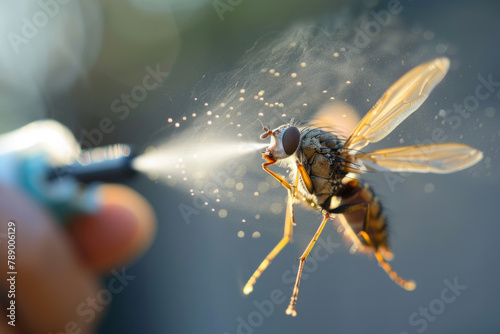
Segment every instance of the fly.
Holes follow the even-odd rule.
[[[270,137],[271,142],[263,154],[264,162],[262,167],[285,187],[288,193],[286,217],[283,236],[281,240],[262,262],[245,285],[243,291],[246,295],[252,292],[254,284],[271,262],[292,238],[294,222],[293,204],[302,196],[310,206],[317,207],[323,215],[323,219],[314,236],[299,259],[300,263],[291,299],[285,314],[296,316],[296,305],[303,265],[306,259],[331,215],[338,215],[338,221],[344,233],[344,238],[351,243],[351,252],[373,253],[379,264],[394,282],[409,291],[414,290],[416,286],[415,282],[401,277],[394,271],[388,263],[393,256],[388,244],[387,222],[382,207],[370,186],[360,184],[358,175],[368,171],[377,171],[450,173],[470,167],[482,159],[482,152],[464,144],[454,143],[444,143],[383,149],[365,153],[361,151],[366,145],[380,141],[391,132],[423,103],[433,89],[445,76],[449,68],[449,60],[445,58],[438,58],[413,68],[389,88],[353,130],[347,140],[343,140],[333,133],[316,126],[300,127],[291,124],[283,125],[273,130],[265,128],[261,140]],[[291,170],[290,175],[291,183],[268,168],[280,160]],[[331,124],[324,124],[324,128],[331,128]]]

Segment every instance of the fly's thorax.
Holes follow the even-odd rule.
[[[301,144],[295,155],[298,163],[302,164],[310,178],[313,185],[313,190],[311,194],[304,185],[299,184],[299,191],[309,204],[320,207],[341,191],[342,185],[341,183],[346,173],[342,171],[343,161],[340,155],[340,149],[343,145],[343,141],[334,134],[317,128],[302,130]]]
[[[342,160],[339,153],[343,143],[337,136],[330,132],[325,131],[318,128],[308,129],[302,132],[300,148],[296,153],[298,162],[302,164],[310,176],[320,177],[328,179],[333,178],[337,178],[337,174],[339,174],[342,166]]]
[[[334,154],[342,147],[344,142],[337,136],[331,132],[325,131],[319,128],[310,128],[308,129],[303,129],[301,133],[300,149],[302,153],[301,160],[306,159],[309,163],[314,156],[314,155],[318,153],[323,154]]]

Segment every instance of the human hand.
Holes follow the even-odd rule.
[[[16,317],[15,327],[8,325],[9,318],[3,316],[0,322],[0,332],[9,334],[30,333],[77,333],[81,334],[92,333],[102,312],[98,312],[92,320],[78,315],[77,308],[89,298],[95,298],[100,289],[99,276],[114,268],[120,273],[123,265],[143,253],[151,244],[155,231],[156,218],[150,204],[139,194],[127,187],[121,185],[108,184],[100,186],[101,206],[98,212],[90,216],[80,216],[69,222],[67,228],[55,221],[51,214],[19,189],[13,189],[0,186],[0,233],[7,233],[7,223],[14,220],[16,228],[16,291],[15,295]],[[0,286],[1,299],[5,302],[8,289],[7,274],[7,239],[0,238],[1,279]],[[4,313],[8,305],[3,304]]]

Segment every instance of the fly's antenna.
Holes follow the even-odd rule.
[[[258,120],[260,123],[262,127],[262,129],[267,129],[269,128],[265,126],[262,121],[258,118],[255,119]]]
[[[259,118],[255,118],[255,120],[259,122],[264,130],[267,131],[269,130],[269,127],[264,125],[264,124]],[[247,122],[248,122],[253,125],[255,124],[255,122],[251,122],[247,120]]]
[[[265,133],[261,134],[260,139],[265,139],[270,135],[272,135],[272,131],[268,128],[270,127],[265,126],[261,120],[257,118],[256,118],[261,124],[262,128],[264,132]]]

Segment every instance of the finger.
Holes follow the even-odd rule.
[[[0,333],[5,334],[15,334],[15,327],[9,325],[4,322],[6,322],[11,320],[7,318],[6,317],[7,321],[3,322],[0,322]]]
[[[71,236],[75,243],[80,254],[89,267],[95,270],[102,271],[117,267],[137,257],[150,247],[156,228],[156,219],[150,204],[140,195],[126,186],[109,184],[101,186],[102,206],[98,212],[92,215],[81,216],[75,219],[70,223],[69,230]]]
[[[89,333],[95,322],[79,316],[77,310],[90,297],[96,297],[99,285],[97,279],[93,273],[81,262],[61,225],[55,222],[52,216],[27,195],[18,190],[0,186],[0,233],[7,233],[7,224],[10,220],[15,222],[16,243],[15,248],[15,268],[17,272],[15,284],[16,328],[28,333],[54,333],[65,332],[69,328],[75,331],[79,330],[83,333]],[[8,292],[6,271],[2,271],[0,283],[1,289]],[[0,254],[7,255],[7,241],[0,239]],[[2,268],[7,268],[7,256],[1,256],[0,263]]]

